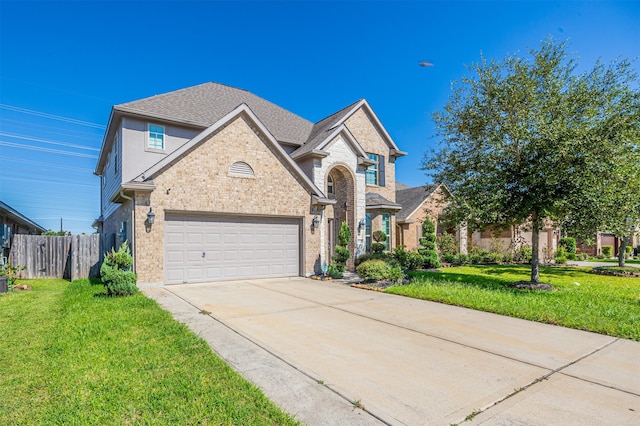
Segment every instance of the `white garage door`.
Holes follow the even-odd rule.
[[[165,225],[165,283],[169,284],[256,278],[298,276],[300,259],[299,230],[299,221],[295,219],[265,218],[239,218],[191,216],[168,216]]]

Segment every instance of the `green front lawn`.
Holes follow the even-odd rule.
[[[255,424],[297,424],[292,418],[280,410],[262,394],[260,390],[245,380],[212,352],[205,342],[176,321],[153,301],[140,294],[124,298],[103,297],[104,288],[82,279],[71,283],[61,280],[32,280],[23,282],[34,289],[0,295],[0,424],[165,424],[178,425],[197,424],[234,425]]]
[[[409,285],[390,287],[386,291],[390,293],[439,302],[536,321],[560,325],[640,341],[640,278],[628,278],[597,275],[588,273],[589,268],[541,267],[541,282],[552,284],[557,290],[553,291],[535,290],[522,290],[509,287],[510,283],[530,279],[530,267],[511,265],[470,265],[443,269],[443,273],[416,272],[411,274],[414,279]]]

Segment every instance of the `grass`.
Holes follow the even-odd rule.
[[[530,279],[530,267],[511,265],[471,265],[443,269],[442,273],[417,272],[411,274],[415,280],[407,285],[387,288],[386,292],[416,298],[435,301],[509,316],[585,330],[640,341],[640,278],[616,277],[591,274],[587,272],[590,268],[541,267],[541,281],[555,286],[556,291],[524,290],[509,287],[510,283]]]
[[[102,285],[94,285],[88,280],[79,280],[72,283],[61,280],[29,280],[32,290],[0,295],[0,392],[0,425],[56,424],[147,424],[152,425],[173,424],[230,425],[251,424],[266,425],[297,424],[295,420],[280,410],[253,385],[247,382],[211,351],[207,344],[142,294],[124,298],[104,297]]]

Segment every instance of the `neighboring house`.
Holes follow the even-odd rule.
[[[427,215],[437,226],[436,234],[441,235],[446,232],[455,234],[459,253],[467,253],[467,235],[466,227],[462,226],[457,229],[445,230],[439,223],[438,218],[447,204],[446,197],[451,195],[445,184],[434,184],[416,187],[410,187],[397,183],[396,190],[396,202],[402,206],[402,210],[396,214],[396,222],[397,226],[396,241],[397,246],[404,245],[407,250],[412,250],[420,246],[419,240],[422,236],[422,224]]]
[[[496,229],[489,227],[482,231],[476,231],[469,234],[469,243],[470,247],[491,251],[506,253],[512,252],[514,247],[524,245],[531,247],[533,240],[531,228],[524,224],[511,226],[506,229]],[[558,247],[560,236],[560,229],[554,225],[551,221],[546,221],[543,227],[539,232],[539,255],[541,259],[548,257],[552,257]]]
[[[107,243],[105,249],[129,241],[139,284],[154,285],[264,277],[305,276],[320,272],[322,264],[329,263],[341,222],[347,221],[353,236],[349,246],[352,256],[348,266],[353,267],[353,257],[364,253],[369,230],[387,229],[394,239],[395,215],[400,208],[395,202],[395,159],[407,154],[400,151],[364,98],[315,124],[247,91],[215,83],[207,83],[113,107],[95,171],[101,178],[101,215],[95,224]]]
[[[0,256],[3,262],[8,256],[9,250],[11,246],[13,235],[20,234],[32,234],[39,235],[47,231],[44,228],[0,200]]]

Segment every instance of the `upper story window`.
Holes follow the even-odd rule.
[[[165,130],[164,126],[149,124],[148,127],[148,148],[152,149],[165,150]]]
[[[327,181],[327,193],[332,195],[335,194],[333,178],[329,174]]]
[[[382,155],[367,153],[370,160],[374,161],[374,164],[368,167],[366,171],[366,185],[372,185],[385,186],[385,157]]]

